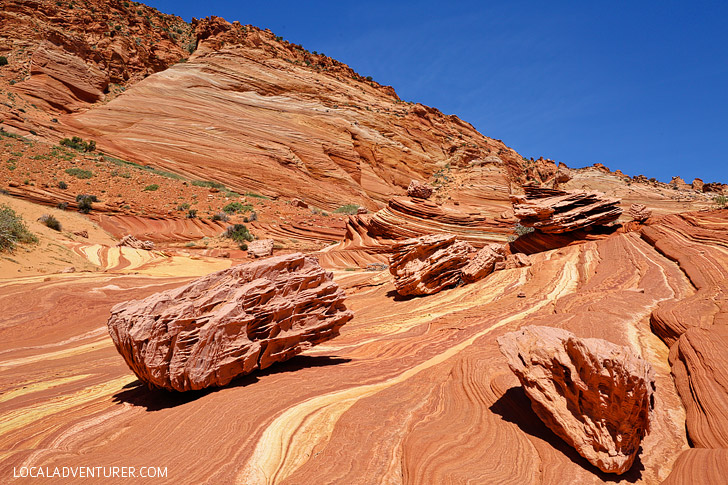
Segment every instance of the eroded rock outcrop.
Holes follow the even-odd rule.
[[[267,257],[273,255],[274,243],[274,239],[264,239],[262,240],[255,240],[248,243],[248,255],[255,258]]]
[[[652,215],[652,210],[648,209],[644,204],[639,204],[635,203],[630,206],[629,213],[633,220],[639,222],[644,222],[649,219]]]
[[[400,295],[409,296],[434,294],[444,289],[457,285],[461,280],[461,270],[468,262],[468,256],[474,249],[467,242],[457,241],[455,235],[441,234],[424,236],[403,241],[393,246],[389,262],[389,270],[394,276],[394,282],[396,290]]]
[[[503,245],[495,244],[491,244],[480,249],[462,270],[462,278],[464,282],[471,283],[479,280],[485,277],[494,271],[496,263],[505,262],[506,258]]]
[[[619,199],[607,198],[604,194],[597,192],[575,191],[565,191],[526,186],[525,191],[525,196],[511,196],[515,217],[519,219],[522,225],[535,228],[544,233],[562,233],[582,229],[593,226],[606,225],[616,221],[623,211],[619,206]]]
[[[547,327],[528,326],[518,331],[506,334],[498,338],[501,351],[507,358],[510,368],[517,376],[531,402],[533,410],[549,428],[602,471],[620,474],[631,468],[643,437],[650,431],[650,420],[653,407],[654,373],[650,364],[635,355],[631,350],[600,339],[582,339],[563,329]]]
[[[297,253],[240,265],[205,276],[181,287],[155,294],[145,299],[125,302],[113,307],[107,325],[117,349],[138,378],[152,387],[183,391],[226,385],[234,378],[288,359],[313,346],[337,336],[341,327],[354,316],[344,305],[344,293],[333,280],[332,274],[323,270],[315,258]]]
[[[123,237],[116,245],[118,247],[127,246],[135,249],[152,250],[154,249],[154,244],[152,241],[144,240],[140,240],[130,234]]]
[[[407,195],[414,198],[427,199],[432,195],[433,191],[432,187],[427,184],[422,183],[416,180],[412,180],[409,185],[407,189]]]

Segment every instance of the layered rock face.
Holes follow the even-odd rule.
[[[427,295],[436,293],[446,288],[457,285],[461,280],[461,270],[468,262],[469,255],[474,249],[468,243],[457,241],[454,235],[432,235],[409,239],[397,244],[393,247],[389,262],[389,269],[395,278],[394,282],[396,290],[400,295],[407,296]]]
[[[544,233],[557,234],[586,228],[598,225],[605,225],[616,221],[622,212],[618,199],[607,198],[604,194],[597,192],[573,191],[568,192],[559,190],[526,186],[525,188],[526,196],[511,196],[515,217],[519,219],[521,224],[528,227],[533,227]]]
[[[511,370],[517,375],[536,413],[547,426],[588,460],[604,472],[622,474],[631,468],[642,439],[650,431],[650,420],[653,407],[654,373],[650,364],[635,355],[626,347],[621,347],[601,339],[582,339],[565,330],[548,327],[529,326],[517,331],[506,334],[498,338],[501,351],[506,357]]]
[[[637,222],[644,222],[649,219],[652,215],[652,211],[643,204],[631,204],[629,211],[630,216]]]
[[[201,278],[179,288],[158,293],[145,299],[126,302],[113,306],[107,326],[117,349],[138,378],[152,387],[183,391],[226,385],[234,378],[288,359],[313,346],[337,336],[341,327],[354,316],[344,305],[344,293],[334,281],[331,274],[324,271],[315,258],[297,253],[237,266]]]

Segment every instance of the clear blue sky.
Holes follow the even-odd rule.
[[[447,114],[455,114],[474,125],[482,134],[500,139],[526,157],[543,156],[578,167],[600,162],[631,175],[641,174],[667,181],[676,174],[690,182],[693,178],[728,183],[728,2],[678,1],[585,2],[575,1],[479,1],[363,2],[327,1],[226,2],[214,0],[192,1],[146,1],[163,12],[176,14],[186,19],[215,15],[272,30],[286,39],[343,61],[361,74],[394,87],[401,98],[436,107]]]

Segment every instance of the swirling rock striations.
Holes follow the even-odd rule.
[[[406,240],[394,245],[389,261],[389,269],[395,279],[394,283],[397,293],[404,296],[428,295],[456,285],[461,281],[461,270],[468,262],[468,258],[473,249],[467,242],[457,241],[454,235],[441,234],[425,236]]]
[[[644,222],[648,220],[652,215],[652,211],[643,204],[632,204],[629,209],[629,214],[635,221],[640,222]]]
[[[718,485],[724,484],[728,475],[728,449],[699,449],[690,449],[682,452],[675,463],[674,467],[665,481],[661,485],[685,485],[689,484]]]
[[[685,406],[687,414],[686,420],[688,433],[694,446],[701,448],[728,448],[728,354],[728,325],[715,325],[709,328],[690,327],[672,347],[670,353],[670,361],[676,386]]]
[[[333,280],[332,275],[321,268],[316,259],[297,253],[237,266],[205,276],[181,287],[155,294],[145,299],[126,302],[113,307],[107,325],[116,348],[139,379],[151,386],[170,390],[185,391],[225,385],[234,378],[288,359],[313,346],[337,336],[341,327],[354,316],[344,305],[345,294]]]
[[[548,327],[529,326],[497,338],[501,351],[507,358],[511,370],[516,374],[531,402],[533,410],[549,428],[602,471],[621,474],[630,469],[638,451],[642,438],[650,431],[650,419],[654,405],[653,394],[655,390],[654,373],[650,364],[638,357],[628,347],[622,347],[601,339],[581,339],[566,330]]]
[[[544,233],[562,233],[594,226],[600,226],[609,224],[617,220],[623,211],[619,206],[619,199],[607,198],[604,194],[597,192],[573,191],[568,192],[559,190],[525,186],[526,196],[511,195],[515,217],[519,219],[521,224],[528,227],[533,227]]]

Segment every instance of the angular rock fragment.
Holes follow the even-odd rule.
[[[117,349],[138,378],[152,387],[183,391],[226,385],[234,378],[288,359],[313,346],[337,336],[341,327],[354,316],[344,305],[345,294],[333,280],[332,274],[323,270],[315,258],[296,253],[240,265],[202,277],[181,287],[152,295],[146,299],[124,302],[113,307],[107,325]]]
[[[136,249],[153,250],[154,248],[154,244],[152,241],[144,240],[139,240],[132,235],[126,235],[115,245],[118,247],[124,246],[129,247]]]
[[[560,233],[582,229],[592,226],[605,225],[613,222],[621,215],[622,210],[619,206],[619,199],[607,198],[604,194],[597,192],[573,191],[568,192],[554,189],[526,186],[525,191],[525,196],[511,196],[515,215],[523,226],[535,228],[544,233]]]
[[[248,243],[248,255],[255,258],[266,257],[273,255],[274,243],[274,239],[264,239],[262,240],[255,240]]]
[[[308,208],[309,206],[306,202],[298,198],[295,198],[291,200],[291,204],[293,207]]]
[[[513,254],[510,254],[506,256],[505,260],[499,261],[495,263],[494,267],[494,271],[498,271],[506,269],[514,269],[529,266],[532,264],[530,259],[528,255],[521,253],[517,253]]]
[[[471,283],[479,280],[485,277],[494,271],[496,263],[505,261],[504,246],[497,244],[491,244],[480,249],[462,270],[462,278],[465,283]]]
[[[461,281],[461,270],[468,262],[468,254],[475,250],[468,243],[456,240],[454,235],[441,234],[424,236],[403,241],[393,246],[389,262],[389,270],[395,277],[394,282],[396,290],[400,295],[428,295],[456,285]]]
[[[409,185],[407,191],[407,195],[414,198],[427,199],[432,195],[433,189],[430,185],[422,183],[416,180],[412,180]]]
[[[654,372],[650,364],[637,356],[629,348],[619,346],[601,339],[579,338],[566,330],[547,327],[530,326],[497,338],[501,352],[507,357],[510,368],[517,376],[531,402],[533,410],[547,426],[585,458],[604,472],[621,474],[629,470],[639,449],[641,440],[650,431],[650,420],[653,408]]]
[[[645,205],[635,203],[630,206],[629,213],[633,220],[639,222],[644,222],[649,219],[652,215],[652,210],[648,209]]]

